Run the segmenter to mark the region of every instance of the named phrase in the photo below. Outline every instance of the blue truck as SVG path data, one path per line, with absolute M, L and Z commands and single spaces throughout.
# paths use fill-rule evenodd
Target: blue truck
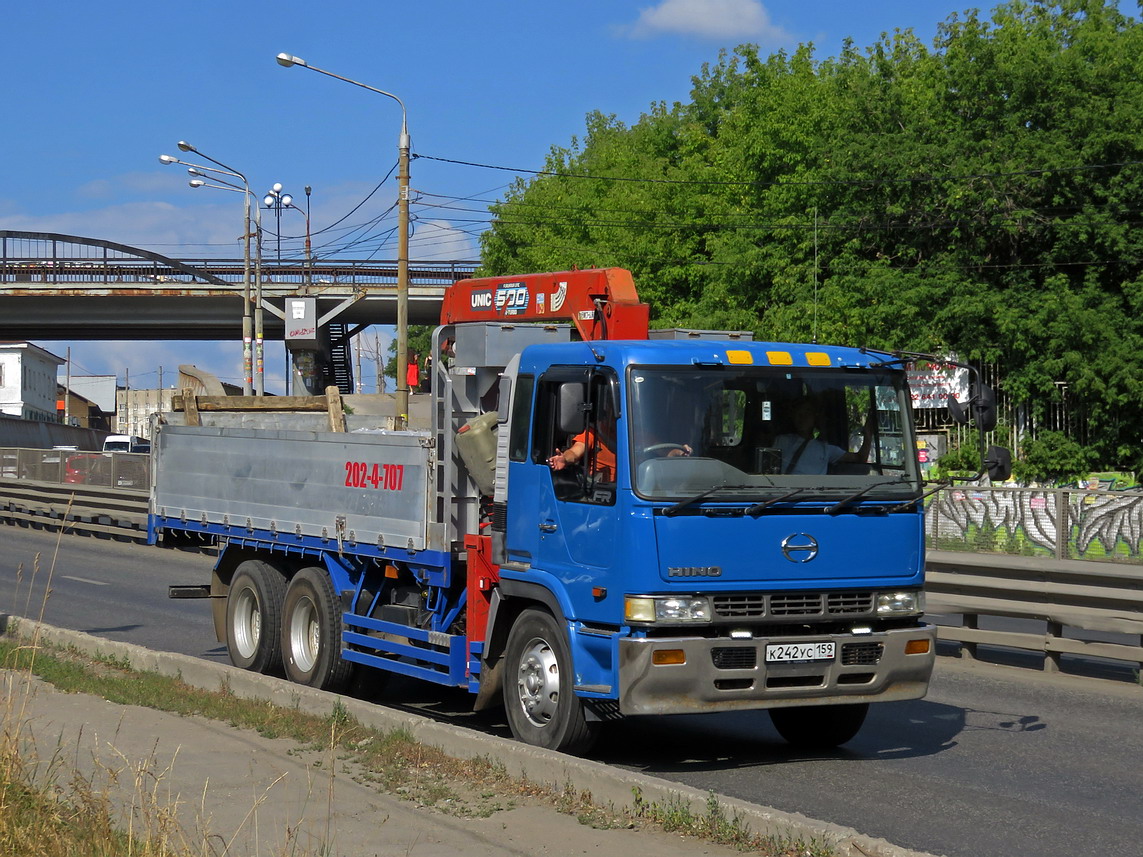
M 218 639 L 227 643 L 233 665 L 333 691 L 395 673 L 472 692 L 476 709 L 502 704 L 513 735 L 525 743 L 585 754 L 606 722 L 632 716 L 766 709 L 780 735 L 795 745 L 834 747 L 857 735 L 870 704 L 924 696 L 935 659 L 935 629 L 924 621 L 923 493 L 903 358 L 858 348 L 754 341 L 749 335 L 703 331 L 650 331 L 629 273 L 617 268 L 459 281 L 449 289 L 434 340 L 428 425 L 343 431 L 216 425 L 161 425 L 155 433 L 151 541 L 193 536 L 218 543 L 210 584 L 172 588 L 172 597 L 210 597 Z

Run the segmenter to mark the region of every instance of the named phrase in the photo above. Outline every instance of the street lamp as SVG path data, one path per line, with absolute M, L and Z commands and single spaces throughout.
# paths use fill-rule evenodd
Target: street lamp
M 254 387 L 253 380 L 251 345 L 251 280 L 250 273 L 251 203 L 252 193 L 245 175 L 200 151 L 185 141 L 178 141 L 177 146 L 182 152 L 192 152 L 217 166 L 214 167 L 189 163 L 176 157 L 164 154 L 158 158 L 165 165 L 180 164 L 188 167 L 188 171 L 192 176 L 203 177 L 191 181 L 190 185 L 195 188 L 205 186 L 237 191 L 244 193 L 244 227 L 243 231 L 244 255 L 243 348 L 244 376 L 244 395 L 251 395 Z M 258 260 L 257 264 L 255 318 L 257 353 L 257 395 L 263 395 L 263 374 L 261 290 L 260 259 L 261 255 L 260 225 L 258 231 Z M 242 184 L 240 188 L 212 174 L 219 174 L 239 179 Z M 208 185 L 202 178 L 209 178 L 222 183 L 218 185 Z
M 408 419 L 408 388 L 406 375 L 408 351 L 408 310 L 409 274 L 408 270 L 409 218 L 409 161 L 411 144 L 407 126 L 407 112 L 401 99 L 394 94 L 310 65 L 300 58 L 286 53 L 279 53 L 276 58 L 278 63 L 285 67 L 300 66 L 385 96 L 397 101 L 402 111 L 402 123 L 398 146 L 399 154 L 398 182 L 399 186 L 398 211 L 399 224 L 397 303 L 397 369 L 396 388 L 397 428 L 404 428 Z
M 293 199 L 291 195 L 282 191 L 282 183 L 275 183 L 263 198 L 264 205 L 269 209 L 274 210 L 276 217 L 277 257 L 278 264 L 281 265 L 281 216 L 283 208 L 288 208 L 292 205 Z

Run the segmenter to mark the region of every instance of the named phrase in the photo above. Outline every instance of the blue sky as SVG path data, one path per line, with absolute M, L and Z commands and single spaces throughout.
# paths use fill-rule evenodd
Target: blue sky
M 583 132 L 585 115 L 596 109 L 631 124 L 654 103 L 688 101 L 691 78 L 723 50 L 750 41 L 767 53 L 812 41 L 819 59 L 836 55 L 847 36 L 865 48 L 886 32 L 909 28 L 930 44 L 940 21 L 972 4 L 950 0 L 592 0 L 559 3 L 356 0 L 229 0 L 174 4 L 120 0 L 105 2 L 9 3 L 4 12 L 5 118 L 0 124 L 0 229 L 46 231 L 111 240 L 178 258 L 240 257 L 241 196 L 189 187 L 184 168 L 159 164 L 159 154 L 181 155 L 174 145 L 180 139 L 247 174 L 259 195 L 277 181 L 300 202 L 310 185 L 314 232 L 345 216 L 394 166 L 401 115 L 396 101 L 300 68 L 283 68 L 274 61 L 278 52 L 292 53 L 321 68 L 396 94 L 405 102 L 414 154 L 527 170 L 541 169 L 547 152 Z M 497 199 L 515 175 L 511 172 L 455 165 L 423 157 L 413 162 L 411 184 L 419 197 L 411 258 L 476 259 L 480 215 L 436 207 L 458 198 Z M 70 344 L 75 374 L 130 374 L 132 387 L 155 386 L 159 365 L 171 379 L 178 363 L 194 363 L 241 384 L 241 348 L 238 342 L 42 342 L 61 357 Z M 390 259 L 396 256 L 393 218 L 373 230 L 349 256 Z M 390 207 L 397 187 L 392 179 L 346 223 L 360 224 Z M 280 344 L 267 346 L 267 391 L 283 392 L 284 359 Z M 286 212 L 283 235 L 304 233 L 304 219 Z M 300 240 L 285 239 L 282 253 L 299 252 Z M 347 234 L 326 232 L 330 252 Z

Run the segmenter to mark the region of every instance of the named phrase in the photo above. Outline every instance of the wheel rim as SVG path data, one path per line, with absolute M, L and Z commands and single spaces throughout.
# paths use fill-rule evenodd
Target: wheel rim
M 310 672 L 315 666 L 320 646 L 320 627 L 315 606 L 310 598 L 303 598 L 298 601 L 291 614 L 290 629 L 291 656 L 298 669 L 304 672 Z
M 536 726 L 546 726 L 554 719 L 558 706 L 560 678 L 558 661 L 551 645 L 541 638 L 532 638 L 524 649 L 519 665 L 517 681 L 520 704 L 527 719 Z
M 243 658 L 251 658 L 257 650 L 261 635 L 261 612 L 257 597 L 252 589 L 246 588 L 239 594 L 234 612 L 233 625 L 234 642 L 239 654 Z

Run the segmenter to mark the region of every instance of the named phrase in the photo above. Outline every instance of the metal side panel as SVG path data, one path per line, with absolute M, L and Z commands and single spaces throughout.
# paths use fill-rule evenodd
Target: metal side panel
M 193 521 L 328 538 L 339 538 L 416 550 L 428 549 L 428 506 L 433 457 L 429 435 L 415 432 L 353 434 L 297 431 L 164 426 L 155 440 L 154 510 L 157 514 Z

